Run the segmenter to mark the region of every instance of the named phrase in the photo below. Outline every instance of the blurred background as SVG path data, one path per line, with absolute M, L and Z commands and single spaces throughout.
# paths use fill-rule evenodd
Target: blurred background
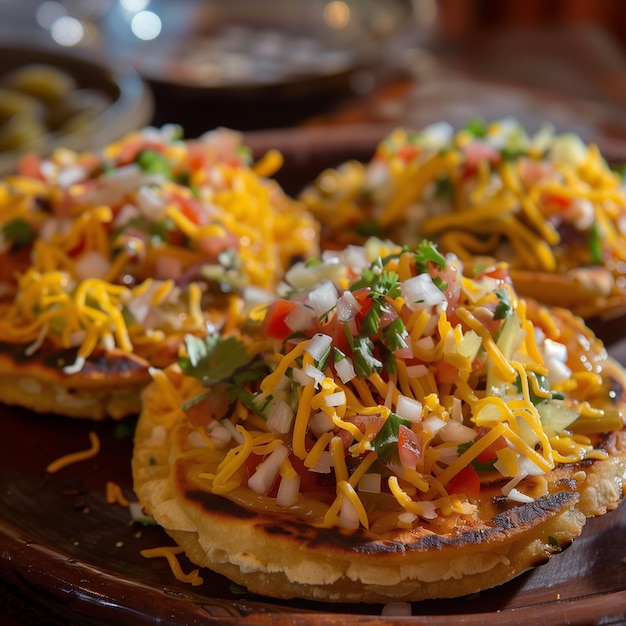
M 59 146 L 93 150 L 142 125 L 180 124 L 189 138 L 221 125 L 244 131 L 248 142 L 257 152 L 275 146 L 285 154 L 285 165 L 277 177 L 288 191 L 296 191 L 324 167 L 334 166 L 349 157 L 365 156 L 391 128 L 401 125 L 417 129 L 441 119 L 460 126 L 475 115 L 490 120 L 510 116 L 521 120 L 531 132 L 546 122 L 597 143 L 609 160 L 626 161 L 626 22 L 623 2 L 613 0 L 0 0 L 0 173 L 11 171 L 21 153 L 32 150 L 45 153 Z M 66 624 L 55 620 L 12 586 L 0 582 L 0 616 L 5 624 Z
M 8 125 L 27 104 L 7 97 L 7 76 L 20 66 L 40 60 L 68 71 L 75 83 L 72 89 L 46 86 L 66 105 L 42 114 L 55 121 L 44 128 L 70 146 L 94 146 L 141 124 L 178 123 L 189 138 L 220 125 L 253 133 L 252 142 L 282 141 L 285 145 L 331 150 L 369 146 L 394 125 L 417 127 L 443 119 L 457 125 L 476 115 L 488 120 L 513 115 L 532 131 L 545 121 L 599 143 L 610 153 L 623 153 L 622 141 L 626 140 L 626 63 L 626 22 L 621 15 L 622 3 L 611 0 L 264 0 L 0 0 L 0 124 Z M 0 127 L 0 153 L 26 141 L 44 151 L 50 144 L 33 141 L 33 117 L 7 140 Z M 31 107 L 38 122 L 42 119 L 41 107 Z M 59 79 L 39 76 L 39 83 Z

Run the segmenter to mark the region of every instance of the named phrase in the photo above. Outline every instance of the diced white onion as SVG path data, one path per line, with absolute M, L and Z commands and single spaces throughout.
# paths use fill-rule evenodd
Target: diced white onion
M 323 411 L 320 411 L 311 415 L 309 422 L 309 428 L 314 435 L 318 436 L 334 429 L 334 423 L 331 417 Z
M 437 449 L 438 458 L 443 464 L 450 465 L 458 459 L 457 445 L 448 445 L 444 446 L 439 446 Z
M 434 348 L 435 344 L 434 340 L 432 336 L 428 335 L 429 336 L 424 336 L 415 341 L 415 346 L 422 350 L 431 350 Z
M 145 513 L 142 506 L 140 502 L 135 501 L 131 501 L 128 506 L 131 520 L 139 519 L 145 517 Z
M 452 398 L 452 405 L 450 411 L 450 416 L 453 420 L 457 422 L 462 423 L 463 420 L 462 403 L 461 399 L 456 396 Z
M 139 211 L 135 205 L 130 204 L 126 203 L 121 208 L 113 221 L 112 225 L 117 228 L 117 227 L 121 227 L 126 225 L 127 223 L 136 218 L 140 215 Z
M 425 273 L 406 279 L 401 285 L 401 294 L 408 308 L 413 311 L 427 309 L 445 302 L 445 296 L 441 290 L 434 283 L 430 275 Z
M 411 524 L 417 519 L 417 515 L 414 514 L 406 511 L 398 515 L 398 519 L 401 523 L 406 524 Z
M 341 391 L 335 392 L 327 395 L 324 399 L 325 405 L 328 407 L 334 407 L 341 406 L 346 404 L 346 397 L 345 393 L 342 389 Z
M 88 251 L 76 259 L 74 266 L 75 273 L 79 279 L 96 278 L 104 278 L 108 273 L 111 267 L 110 260 L 97 251 Z
M 188 441 L 190 445 L 194 448 L 203 448 L 207 447 L 207 443 L 200 433 L 195 430 L 189 433 L 188 437 Z
M 475 441 L 477 434 L 472 428 L 470 428 L 453 420 L 446 423 L 446 424 L 438 433 L 442 441 L 462 443 L 469 441 Z
M 415 399 L 403 395 L 399 395 L 396 406 L 396 413 L 401 417 L 410 421 L 415 422 L 421 420 L 422 414 L 422 403 Z
M 139 188 L 136 194 L 136 204 L 138 209 L 141 214 L 151 220 L 157 221 L 164 218 L 167 210 L 167 201 L 154 189 L 144 185 Z
M 210 423 L 207 427 L 207 431 L 210 438 L 218 447 L 223 447 L 231 441 L 232 437 L 231 433 L 218 422 L 215 421 Z
M 352 360 L 348 357 L 346 357 L 335 363 L 335 369 L 337 374 L 343 383 L 346 383 L 356 377 L 356 374 Z
M 413 365 L 407 366 L 406 370 L 409 378 L 420 378 L 424 376 L 428 373 L 428 369 L 426 365 L 422 364 L 417 364 Z
M 289 433 L 294 416 L 294 411 L 290 405 L 282 399 L 278 398 L 271 408 L 267 423 L 268 429 L 272 432 L 284 434 Z
M 339 523 L 343 528 L 350 529 L 355 529 L 359 527 L 359 520 L 358 513 L 355 506 L 348 497 L 344 497 L 342 501 L 339 517 Z
M 436 509 L 436 505 L 431 501 L 424 501 L 420 503 L 422 511 L 421 510 L 420 516 L 424 519 L 434 519 L 438 517 Z
M 292 371 L 293 378 L 298 384 L 303 386 L 309 384 L 313 379 L 307 374 L 302 370 L 298 368 L 293 368 Z
M 74 363 L 63 368 L 63 372 L 68 375 L 75 374 L 81 371 L 84 366 L 86 361 L 84 357 L 77 356 Z
M 225 429 L 229 431 L 233 439 L 239 444 L 244 444 L 244 437 L 242 434 L 229 419 L 225 418 L 220 421 L 220 423 Z
M 276 503 L 278 506 L 287 507 L 293 506 L 298 500 L 300 483 L 300 476 L 296 474 L 292 477 L 288 478 L 283 477 L 280 482 L 276 498 Z
M 312 365 L 306 364 L 302 370 L 310 379 L 314 380 L 316 388 L 319 388 L 325 376 L 324 372 L 320 370 Z
M 339 298 L 337 302 L 337 320 L 341 323 L 346 323 L 355 318 L 356 314 L 360 311 L 362 307 L 354 296 L 352 292 L 347 290 Z
M 518 502 L 523 503 L 529 503 L 534 502 L 534 498 L 524 494 L 515 488 L 513 488 L 508 492 L 507 499 Z
M 362 492 L 371 493 L 381 493 L 381 488 L 382 478 L 380 474 L 376 473 L 365 473 L 362 477 L 358 484 L 358 490 Z
M 329 281 L 324 281 L 310 292 L 308 296 L 308 301 L 318 318 L 332 309 L 337 305 L 338 295 L 337 289 L 333 283 Z
M 318 362 L 326 356 L 332 343 L 332 337 L 323 333 L 315 333 L 311 339 L 305 351 L 317 362 Z
M 571 370 L 566 364 L 568 355 L 567 346 L 549 339 L 545 339 L 543 347 L 545 362 L 548 369 L 548 378 L 551 384 L 556 384 L 570 379 L 572 374 Z
M 288 448 L 280 443 L 270 454 L 269 456 L 258 465 L 255 472 L 248 480 L 248 487 L 260 495 L 267 495 L 278 474 L 280 465 L 289 454 Z
M 165 442 L 167 434 L 166 428 L 163 425 L 159 424 L 153 427 L 151 431 L 150 436 L 146 442 L 146 445 L 153 447 L 157 447 L 161 445 Z
M 333 462 L 331 453 L 327 450 L 322 452 L 315 466 L 308 471 L 311 471 L 317 473 L 327 474 L 330 473 L 333 466 Z
M 298 302 L 294 308 L 288 313 L 284 320 L 285 324 L 291 331 L 296 332 L 304 330 L 311 327 L 313 325 L 315 317 L 314 311 L 309 307 L 302 303 Z
M 57 179 L 58 185 L 63 188 L 67 188 L 84 180 L 87 176 L 87 172 L 85 168 L 81 166 L 67 166 L 60 169 Z
M 433 415 L 428 417 L 423 421 L 422 426 L 423 430 L 430 432 L 432 436 L 438 433 L 446 424 L 446 422 L 440 418 Z

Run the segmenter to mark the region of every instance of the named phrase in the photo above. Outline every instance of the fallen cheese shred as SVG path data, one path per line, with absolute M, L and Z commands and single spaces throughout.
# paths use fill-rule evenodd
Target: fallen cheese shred
M 49 473 L 55 473 L 60 470 L 73 464 L 96 457 L 100 450 L 100 439 L 95 431 L 90 431 L 89 436 L 91 444 L 90 448 L 82 451 L 70 453 L 59 458 L 54 461 L 47 466 L 46 471 Z

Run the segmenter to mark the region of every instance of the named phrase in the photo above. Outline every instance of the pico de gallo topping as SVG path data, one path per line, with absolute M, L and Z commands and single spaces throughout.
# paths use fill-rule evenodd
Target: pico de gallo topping
M 150 127 L 133 132 L 98 152 L 76 152 L 59 148 L 48 159 L 29 154 L 21 159 L 17 173 L 0 180 L 0 341 L 27 343 L 33 353 L 45 342 L 64 348 L 78 347 L 77 367 L 97 347 L 142 351 L 146 345 L 154 349 L 173 332 L 206 332 L 208 311 L 236 306 L 243 289 L 273 289 L 289 265 L 317 252 L 317 225 L 300 204 L 287 196 L 270 176 L 282 165 L 282 155 L 272 150 L 255 162 L 240 133 L 218 128 L 190 141 L 183 138 L 180 127 L 169 125 L 158 129 Z
M 518 270 L 560 274 L 581 268 L 592 268 L 594 288 L 603 303 L 609 298 L 621 305 L 626 298 L 626 193 L 622 171 L 609 165 L 595 144 L 587 144 L 574 133 L 558 133 L 548 124 L 531 134 L 515 119 L 504 119 L 490 123 L 475 118 L 458 130 L 447 123 L 435 123 L 419 131 L 398 128 L 379 143 L 369 163 L 349 161 L 337 168 L 324 171 L 299 197 L 322 223 L 325 245 L 340 247 L 352 243 L 361 243 L 369 236 L 387 237 L 399 243 L 413 245 L 423 237 L 436 241 L 443 252 L 452 252 L 466 263 L 481 257 L 508 262 L 513 277 Z M 600 303 L 567 303 L 574 311 L 579 304 L 581 315 L 597 314 Z M 524 295 L 541 297 L 521 290 L 521 281 L 517 290 Z M 568 293 L 559 293 L 560 302 L 564 303 Z
M 187 354 L 177 365 L 155 373 L 154 383 L 162 388 L 162 427 L 181 419 L 188 432 L 183 446 L 205 454 L 197 483 L 206 489 L 254 508 L 287 510 L 320 525 L 383 531 L 405 527 L 441 516 L 471 514 L 485 485 L 498 484 L 502 496 L 515 503 L 534 500 L 524 489 L 524 478 L 545 474 L 560 464 L 607 456 L 593 445 L 592 433 L 622 427 L 622 415 L 589 406 L 588 372 L 548 330 L 530 322 L 525 302 L 516 296 L 504 265 L 490 266 L 471 278 L 464 275 L 464 266 L 454 255 L 442 255 L 433 243 L 425 240 L 412 249 L 372 238 L 363 246 L 352 246 L 294 266 L 287 273 L 276 300 L 252 312 L 246 332 L 187 339 Z M 584 421 L 584 433 L 576 428 Z

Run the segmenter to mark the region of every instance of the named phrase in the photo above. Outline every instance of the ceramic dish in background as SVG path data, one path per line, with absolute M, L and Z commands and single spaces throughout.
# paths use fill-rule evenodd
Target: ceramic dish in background
M 153 112 L 153 100 L 149 89 L 134 69 L 117 63 L 111 64 L 99 61 L 87 54 L 47 46 L 1 43 L 0 48 L 0 175 L 13 172 L 20 154 L 34 151 L 41 154 L 48 154 L 59 146 L 75 150 L 94 150 L 149 122 Z
M 98 21 L 102 44 L 112 58 L 118 58 L 132 65 L 153 88 L 155 96 L 157 122 L 183 122 L 188 135 L 193 136 L 220 124 L 242 130 L 285 127 L 319 113 L 342 98 L 367 90 L 402 64 L 403 54 L 424 31 L 416 22 L 413 3 L 409 0 L 276 0 L 182 1 L 153 0 L 143 10 L 128 10 L 129 3 L 113 3 Z

